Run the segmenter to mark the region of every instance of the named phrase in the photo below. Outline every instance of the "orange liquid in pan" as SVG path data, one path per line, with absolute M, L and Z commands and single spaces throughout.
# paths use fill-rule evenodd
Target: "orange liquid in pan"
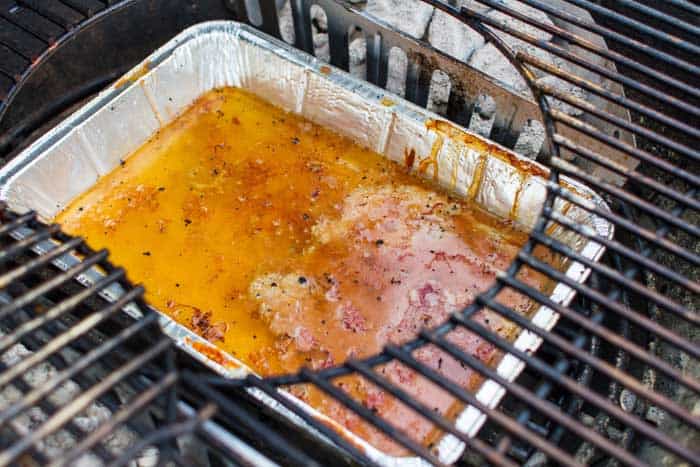
M 125 267 L 131 280 L 145 285 L 149 303 L 265 375 L 297 371 L 302 365 L 321 368 L 378 352 L 385 342 L 405 342 L 419 327 L 436 325 L 491 284 L 496 270 L 505 268 L 527 237 L 508 222 L 501 221 L 465 203 L 438 192 L 402 167 L 328 130 L 275 107 L 243 91 L 227 87 L 207 93 L 55 218 L 69 233 L 83 236 L 93 248 L 109 247 L 113 263 Z M 426 442 L 436 437 L 432 426 L 368 382 L 354 376 L 337 382 L 364 404 Z M 295 387 L 292 392 L 381 449 L 398 455 L 405 452 L 351 413 L 313 388 Z M 447 394 L 400 365 L 388 365 L 380 371 L 441 413 L 454 413 L 457 407 Z M 479 378 L 445 355 L 436 353 L 416 356 L 466 387 L 474 388 Z M 456 342 L 485 361 L 494 362 L 499 353 L 475 336 L 453 335 Z M 476 318 L 505 335 L 512 335 L 514 327 L 484 312 Z M 503 294 L 503 301 L 524 311 L 529 304 L 518 296 Z M 544 280 L 532 272 L 524 279 L 542 289 Z

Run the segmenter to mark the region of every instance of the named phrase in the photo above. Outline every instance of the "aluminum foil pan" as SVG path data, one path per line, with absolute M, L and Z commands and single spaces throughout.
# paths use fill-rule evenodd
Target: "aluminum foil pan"
M 498 217 L 512 219 L 525 230 L 534 227 L 546 195 L 546 168 L 494 143 L 441 120 L 439 116 L 418 107 L 297 50 L 250 27 L 232 22 L 208 22 L 189 28 L 148 57 L 145 61 L 24 151 L 0 171 L 0 197 L 17 211 L 36 210 L 43 219 L 49 219 L 115 167 L 205 92 L 221 86 L 241 87 L 276 105 L 333 130 L 401 164 L 409 150 L 415 153 L 415 166 L 428 167 L 421 175 L 436 181 L 448 191 L 476 203 Z M 222 352 L 164 314 L 161 327 L 184 349 L 225 377 L 240 378 L 250 371 L 243 363 Z M 380 451 L 288 393 L 284 394 L 304 409 L 333 426 L 381 465 L 406 467 L 423 464 L 416 457 L 394 457 Z M 567 202 L 558 202 L 554 208 L 573 222 L 604 238 L 612 238 L 613 228 L 607 221 Z M 551 226 L 550 234 L 590 260 L 598 260 L 605 247 L 562 228 Z M 455 420 L 458 429 L 474 437 L 484 422 L 485 415 L 470 405 Z M 439 458 L 448 464 L 457 460 L 466 446 L 456 438 L 446 434 L 437 445 Z M 488 379 L 480 386 L 475 397 L 488 406 L 495 407 L 505 394 L 505 388 Z M 563 178 L 562 185 L 583 201 L 607 209 L 602 199 L 587 187 Z M 513 381 L 524 368 L 524 363 L 508 353 L 497 365 L 498 374 Z M 534 353 L 542 340 L 529 331 L 521 331 L 514 340 L 515 348 Z M 549 331 L 559 318 L 550 308 L 541 307 L 532 314 L 532 322 Z M 253 395 L 319 436 L 302 419 L 255 390 Z M 559 282 L 550 296 L 557 303 L 568 304 L 574 296 L 574 290 Z M 565 264 L 566 275 L 577 281 L 585 281 L 590 271 L 578 262 Z M 78 279 L 89 285 L 103 273 L 92 269 Z M 67 269 L 80 259 L 67 254 L 55 263 Z M 104 293 L 111 300 L 124 292 L 114 285 Z M 35 248 L 39 254 L 56 246 L 46 241 Z M 15 236 L 24 236 L 28 232 L 14 231 Z

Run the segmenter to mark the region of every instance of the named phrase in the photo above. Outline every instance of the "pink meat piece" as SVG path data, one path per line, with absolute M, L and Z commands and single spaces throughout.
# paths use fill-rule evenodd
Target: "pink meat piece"
M 506 269 L 518 247 L 496 239 L 466 239 L 456 226 L 461 207 L 445 196 L 416 186 L 389 186 L 371 189 L 358 189 L 346 198 L 338 218 L 321 218 L 312 229 L 319 246 L 310 254 L 317 254 L 318 275 L 309 271 L 267 275 L 257 279 L 251 287 L 251 294 L 259 300 L 261 312 L 275 335 L 292 337 L 296 351 L 322 350 L 312 361 L 312 367 L 322 367 L 330 361 L 340 362 L 349 357 L 360 358 L 376 353 L 387 343 L 400 344 L 414 337 L 420 329 L 436 326 L 473 301 L 474 297 L 493 283 L 497 270 Z M 382 373 L 418 400 L 445 414 L 455 402 L 452 397 L 403 365 L 393 362 L 381 368 Z M 370 396 L 364 395 L 365 405 L 380 411 L 385 418 L 400 426 L 410 426 L 417 439 L 426 439 L 433 426 L 406 407 L 383 395 L 379 396 L 377 390 Z M 474 372 L 435 347 L 425 346 L 415 353 L 417 359 L 463 387 L 473 387 L 476 381 Z M 463 328 L 449 334 L 449 340 L 465 352 L 487 362 L 498 357 L 498 352 L 487 342 Z M 488 328 L 506 334 L 515 328 L 493 312 L 483 310 L 472 317 Z M 507 304 L 516 308 L 525 308 L 529 304 L 521 297 L 511 293 L 504 296 Z M 371 441 L 376 445 L 386 443 L 378 436 Z M 343 409 L 333 407 L 333 414 Z

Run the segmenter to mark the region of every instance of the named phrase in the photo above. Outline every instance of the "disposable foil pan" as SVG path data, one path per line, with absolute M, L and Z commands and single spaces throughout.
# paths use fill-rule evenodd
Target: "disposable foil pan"
M 210 22 L 191 27 L 166 44 L 126 75 L 25 150 L 0 171 L 0 197 L 17 211 L 36 210 L 43 219 L 49 219 L 115 167 L 204 93 L 216 87 L 233 86 L 248 90 L 265 100 L 337 132 L 401 164 L 408 153 L 415 153 L 415 166 L 428 167 L 421 175 L 433 179 L 454 195 L 471 200 L 498 217 L 512 219 L 525 230 L 533 228 L 547 194 L 547 169 L 494 143 L 440 120 L 439 116 L 418 107 L 297 50 L 250 27 L 232 22 Z M 219 350 L 164 314 L 160 317 L 163 330 L 182 348 L 225 377 L 240 378 L 250 371 L 244 364 Z M 394 457 L 380 451 L 288 393 L 284 395 L 326 423 L 331 424 L 376 462 L 389 466 L 420 466 L 422 461 L 414 457 Z M 611 239 L 614 230 L 608 222 L 572 204 L 560 201 L 553 208 L 595 235 Z M 598 260 L 605 247 L 562 228 L 551 225 L 550 234 L 590 260 Z M 470 405 L 457 418 L 455 427 L 473 437 L 485 421 L 485 415 Z M 464 450 L 464 443 L 448 434 L 437 443 L 438 457 L 446 463 L 454 462 Z M 589 188 L 562 177 L 562 185 L 585 203 L 607 209 L 603 200 Z M 492 380 L 486 380 L 475 395 L 485 406 L 496 407 L 506 390 Z M 524 362 L 507 353 L 497 366 L 498 375 L 513 381 L 524 368 Z M 559 316 L 548 307 L 541 307 L 531 315 L 533 324 L 550 331 Z M 533 353 L 542 342 L 534 333 L 524 330 L 515 337 L 515 348 Z M 322 436 L 301 419 L 258 391 L 252 391 L 258 398 L 317 435 Z M 567 277 L 583 282 L 591 271 L 573 260 L 564 266 Z M 554 302 L 568 304 L 576 292 L 559 282 L 550 296 Z M 94 268 L 78 278 L 87 285 L 99 278 L 102 272 Z M 66 269 L 80 259 L 67 254 L 55 262 Z M 113 300 L 124 292 L 114 285 L 103 294 Z M 45 241 L 35 248 L 40 254 L 56 246 Z M 25 236 L 28 232 L 14 231 L 15 236 Z M 139 311 L 134 307 L 125 311 L 135 314 Z

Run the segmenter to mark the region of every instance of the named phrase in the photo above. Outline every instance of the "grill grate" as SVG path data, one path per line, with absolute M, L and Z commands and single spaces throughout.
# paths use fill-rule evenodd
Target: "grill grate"
M 413 340 L 401 346 L 389 346 L 379 355 L 316 372 L 305 369 L 296 374 L 264 379 L 229 380 L 200 372 L 159 333 L 155 316 L 102 253 L 92 253 L 81 243 L 27 216 L 6 215 L 0 228 L 1 352 L 21 342 L 29 356 L 0 368 L 0 383 L 13 385 L 25 398 L 0 411 L 0 464 L 28 453 L 40 464 L 52 459 L 40 442 L 60 428 L 79 441 L 56 462 L 69 463 L 88 451 L 108 462 L 122 463 L 141 455 L 154 445 L 159 455 L 183 462 L 176 440 L 188 433 L 233 463 L 266 462 L 255 449 L 277 462 L 295 465 L 327 464 L 333 450 L 295 436 L 295 427 L 260 409 L 260 397 L 272 399 L 343 451 L 333 463 L 374 463 L 366 452 L 289 400 L 278 390 L 301 384 L 315 385 L 414 454 L 433 464 L 443 464 L 432 449 L 415 442 L 409 431 L 376 413 L 336 384 L 338 377 L 354 374 L 375 385 L 468 446 L 460 462 L 472 464 L 621 464 L 698 463 L 700 375 L 698 249 L 699 222 L 698 175 L 700 46 L 699 7 L 684 0 L 666 2 L 562 0 L 557 2 L 480 0 L 461 8 L 435 0 L 422 0 L 475 29 L 510 61 L 526 82 L 535 104 L 395 31 L 385 29 L 369 17 L 333 0 L 292 1 L 296 47 L 314 53 L 309 11 L 314 4 L 327 11 L 331 63 L 348 70 L 348 26 L 359 26 L 367 39 L 367 80 L 386 87 L 389 48 L 396 46 L 410 52 L 405 96 L 419 105 L 427 106 L 431 75 L 435 68 L 446 70 L 453 87 L 445 115 L 467 126 L 477 108 L 477 96 L 486 91 L 496 102 L 496 117 L 489 137 L 512 148 L 528 120 L 542 120 L 547 140 L 537 159 L 551 167 L 545 207 L 526 246 L 488 292 L 437 328 L 424 330 Z M 485 415 L 488 423 L 472 438 L 379 373 L 379 366 L 398 361 Z M 433 346 L 506 389 L 508 397 L 495 409 L 417 360 L 415 350 Z M 469 330 L 526 364 L 526 371 L 513 383 L 451 343 L 448 336 L 457 329 Z M 484 307 L 541 338 L 544 344 L 534 355 L 520 351 L 513 344 L 469 318 Z M 33 389 L 19 376 L 33 363 L 47 362 L 79 387 L 82 396 L 57 407 L 48 397 L 64 380 Z M 545 331 L 498 300 L 503 289 L 525 296 L 556 311 L 562 318 L 552 332 Z M 522 269 L 536 270 L 578 292 L 576 301 L 565 307 L 519 280 Z M 607 252 L 600 264 L 585 258 L 549 235 L 554 227 L 605 245 Z M 594 213 L 615 225 L 615 239 L 602 238 L 562 216 L 561 205 Z M 581 285 L 533 253 L 543 247 L 591 269 L 590 279 Z M 611 213 L 560 188 L 560 174 L 583 182 L 605 196 Z M 114 415 L 88 434 L 74 416 L 96 400 Z M 143 439 L 118 457 L 104 440 L 120 425 Z M 18 413 L 32 406 L 48 414 L 49 420 L 29 434 L 16 427 Z M 262 30 L 281 37 L 274 1 L 260 0 Z M 20 51 L 0 34 L 0 57 L 8 49 L 24 56 L 4 63 L 16 73 L 36 51 Z M 73 279 L 95 264 L 107 273 L 101 281 L 80 288 Z M 108 302 L 97 293 L 115 282 L 130 292 L 116 304 Z M 51 263 L 72 250 L 83 259 L 63 272 Z M 55 248 L 38 257 L 29 250 L 51 238 L 57 241 Z M 101 2 L 46 2 L 91 16 L 79 7 Z M 548 24 L 523 13 L 522 5 L 532 7 L 556 21 Z M 136 320 L 119 311 L 126 302 L 134 302 L 144 317 Z M 226 2 L 239 20 L 247 20 L 246 2 Z M 140 417 L 146 406 L 153 414 L 145 426 Z M 31 2 L 21 2 L 38 15 L 47 14 Z M 587 11 L 596 22 L 589 21 L 571 11 Z M 14 76 L 0 65 L 0 80 Z M 564 81 L 581 93 L 560 90 Z M 553 36 L 546 41 L 532 29 Z M 564 104 L 576 112 L 563 112 Z
M 142 301 L 143 288 L 130 286 L 124 272 L 104 261 L 108 253 L 91 251 L 81 240 L 65 237 L 55 225 L 44 226 L 31 214 L 16 216 L 3 209 L 0 221 L 0 311 L 2 331 L 0 338 L 0 383 L 3 406 L 0 412 L 1 441 L 0 464 L 47 465 L 73 465 L 77 462 L 123 465 L 131 458 L 164 460 L 174 453 L 168 442 L 158 442 L 159 426 L 169 421 L 175 428 L 181 422 L 176 405 L 180 376 L 176 369 L 173 343 L 160 332 L 157 314 L 149 310 Z M 207 408 L 187 417 L 187 423 L 198 422 L 213 409 Z M 99 267 L 105 275 L 88 285 L 87 274 Z M 118 287 L 122 292 L 117 300 L 107 300 L 102 295 Z M 142 452 L 140 445 L 157 447 L 158 451 Z M 122 310 L 139 313 L 137 320 Z

